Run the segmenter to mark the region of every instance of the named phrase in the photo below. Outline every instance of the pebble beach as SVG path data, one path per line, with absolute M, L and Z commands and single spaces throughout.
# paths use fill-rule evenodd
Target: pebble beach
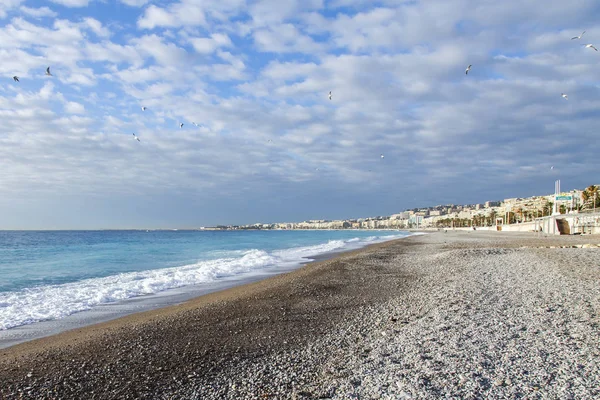
M 543 237 L 536 234 L 469 231 L 441 231 L 379 244 L 306 265 L 299 270 L 197 298 L 186 303 L 129 316 L 0 350 L 0 399 L 359 399 L 516 399 L 587 399 L 600 398 L 600 235 Z

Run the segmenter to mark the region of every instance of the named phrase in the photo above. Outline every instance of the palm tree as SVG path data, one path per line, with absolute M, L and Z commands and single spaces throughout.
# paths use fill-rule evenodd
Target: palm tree
M 600 203 L 600 195 L 598 186 L 594 185 L 590 185 L 589 187 L 585 189 L 582 193 L 584 204 L 582 208 L 590 209 L 594 208 L 594 204 L 597 208 Z
M 494 226 L 497 214 L 495 210 L 491 210 L 491 212 L 489 214 L 490 222 L 490 226 Z
M 553 202 L 547 201 L 543 208 L 543 216 L 548 215 L 548 216 L 551 215 L 553 207 Z
M 522 215 L 523 209 L 520 207 L 516 209 L 514 213 L 515 215 L 515 223 L 517 223 L 520 219 L 522 223 Z M 517 218 L 518 217 L 520 218 Z

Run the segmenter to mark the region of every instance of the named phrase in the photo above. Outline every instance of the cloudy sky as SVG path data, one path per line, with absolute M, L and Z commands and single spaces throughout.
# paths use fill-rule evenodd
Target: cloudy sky
M 599 183 L 600 53 L 583 46 L 589 42 L 600 46 L 600 3 L 596 0 L 296 0 L 2 0 L 0 12 L 0 229 L 48 229 L 185 227 L 387 215 L 418 206 L 485 201 L 552 193 L 557 178 L 565 190 Z M 582 40 L 570 40 L 585 30 Z M 43 74 L 49 65 L 53 76 Z M 465 67 L 474 64 L 467 77 Z

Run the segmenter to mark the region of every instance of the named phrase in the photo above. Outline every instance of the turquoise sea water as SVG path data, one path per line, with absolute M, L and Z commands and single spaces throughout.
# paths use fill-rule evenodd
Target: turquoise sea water
M 211 284 L 230 277 L 243 277 L 268 272 L 286 271 L 307 261 L 313 256 L 358 248 L 368 244 L 408 236 L 408 232 L 386 231 L 333 230 L 329 231 L 49 231 L 0 231 L 0 331 L 41 321 L 55 320 L 99 306 L 189 286 Z

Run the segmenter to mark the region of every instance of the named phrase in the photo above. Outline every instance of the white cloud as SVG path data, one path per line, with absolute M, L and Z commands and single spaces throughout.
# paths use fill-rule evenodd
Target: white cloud
M 250 8 L 249 13 L 252 18 L 254 25 L 258 27 L 277 25 L 289 19 L 297 17 L 300 12 L 319 10 L 324 7 L 323 0 L 290 0 L 286 1 L 272 0 L 265 0 L 254 3 Z
M 96 61 L 103 61 L 116 64 L 127 63 L 139 67 L 145 62 L 144 58 L 133 45 L 121 45 L 108 41 L 104 41 L 100 43 L 95 43 L 87 42 L 85 52 L 87 60 Z
M 240 13 L 244 10 L 245 0 L 182 0 L 171 4 L 165 8 L 152 5 L 146 8 L 143 16 L 138 19 L 137 23 L 139 28 L 146 29 L 153 29 L 157 27 L 207 26 L 209 18 L 221 21 L 226 21 L 227 19 Z
M 101 22 L 93 18 L 86 17 L 85 19 L 84 17 L 84 22 L 85 26 L 91 30 L 97 35 L 100 37 L 106 37 L 110 36 L 110 32 L 108 28 L 104 27 Z
M 88 6 L 90 0 L 50 0 L 51 2 L 62 5 L 68 7 L 79 8 Z
M 305 77 L 315 72 L 318 67 L 315 63 L 307 63 L 305 64 L 293 62 L 271 62 L 262 70 L 261 75 L 271 80 L 278 81 L 294 80 L 298 78 Z
M 65 104 L 65 111 L 70 114 L 84 114 L 85 112 L 85 107 L 81 104 L 76 102 L 72 102 L 70 101 Z
M 37 18 L 48 17 L 53 18 L 57 16 L 58 14 L 54 11 L 47 7 L 33 8 L 28 7 L 24 6 L 21 6 L 20 9 L 21 12 L 32 17 Z
M 119 70 L 116 75 L 125 82 L 131 84 L 149 82 L 159 80 L 169 75 L 173 71 L 167 68 L 153 66 L 148 68 L 132 68 Z
M 88 86 L 92 86 L 96 84 L 96 81 L 94 75 L 93 70 L 89 68 L 79 68 L 74 72 L 67 77 L 62 80 L 66 83 L 78 85 Z
M 354 52 L 361 50 L 379 48 L 383 47 L 392 49 L 403 40 L 398 38 L 406 36 L 406 32 L 402 32 L 403 27 L 399 21 L 400 14 L 397 10 L 382 8 L 378 8 L 364 13 L 359 13 L 353 16 L 339 15 L 336 19 L 330 23 L 334 40 L 339 47 L 345 47 Z
M 200 66 L 194 69 L 202 75 L 207 75 L 212 79 L 216 81 L 221 81 L 240 80 L 247 79 L 246 66 L 244 62 L 230 53 L 219 50 L 217 52 L 217 56 L 227 62 L 227 64 L 221 64 L 217 63 L 207 66 Z
M 118 0 L 125 4 L 134 7 L 139 7 L 143 6 L 149 2 L 149 0 Z
M 189 60 L 189 56 L 186 50 L 178 46 L 174 43 L 166 41 L 158 35 L 153 34 L 151 35 L 147 35 L 131 40 L 131 44 L 133 44 L 139 53 L 153 58 L 159 65 L 173 65 L 171 66 L 182 65 L 185 61 Z
M 217 49 L 221 47 L 229 47 L 233 45 L 229 37 L 225 34 L 216 33 L 207 38 L 192 38 L 190 41 L 197 52 L 204 54 L 208 54 L 213 53 Z
M 53 24 L 53 29 L 36 25 L 21 18 L 14 18 L 11 23 L 0 28 L 0 48 L 24 48 L 30 46 L 47 46 L 73 44 L 83 39 L 83 37 L 77 25 L 65 20 L 55 20 Z M 42 43 L 39 38 L 45 38 Z
M 174 15 L 162 8 L 152 5 L 146 9 L 143 17 L 138 20 L 138 26 L 141 28 L 152 29 L 159 26 L 163 26 L 170 27 L 183 25 L 186 22 L 191 22 L 194 20 L 179 21 L 179 15 Z M 200 12 L 196 12 L 195 14 L 196 23 L 200 25 L 205 23 L 204 13 Z
M 9 11 L 18 7 L 25 0 L 3 0 L 0 4 L 0 18 L 5 18 L 7 15 L 8 11 Z
M 323 51 L 325 45 L 315 42 L 310 36 L 302 34 L 293 24 L 283 24 L 263 29 L 256 30 L 253 35 L 255 44 L 260 51 L 267 52 L 279 52 L 284 53 L 289 52 L 312 53 Z
M 43 59 L 32 55 L 21 50 L 11 49 L 0 49 L 0 65 L 2 65 L 2 71 L 7 75 L 11 76 L 15 75 L 27 78 L 29 70 L 38 68 L 41 72 L 43 65 Z

